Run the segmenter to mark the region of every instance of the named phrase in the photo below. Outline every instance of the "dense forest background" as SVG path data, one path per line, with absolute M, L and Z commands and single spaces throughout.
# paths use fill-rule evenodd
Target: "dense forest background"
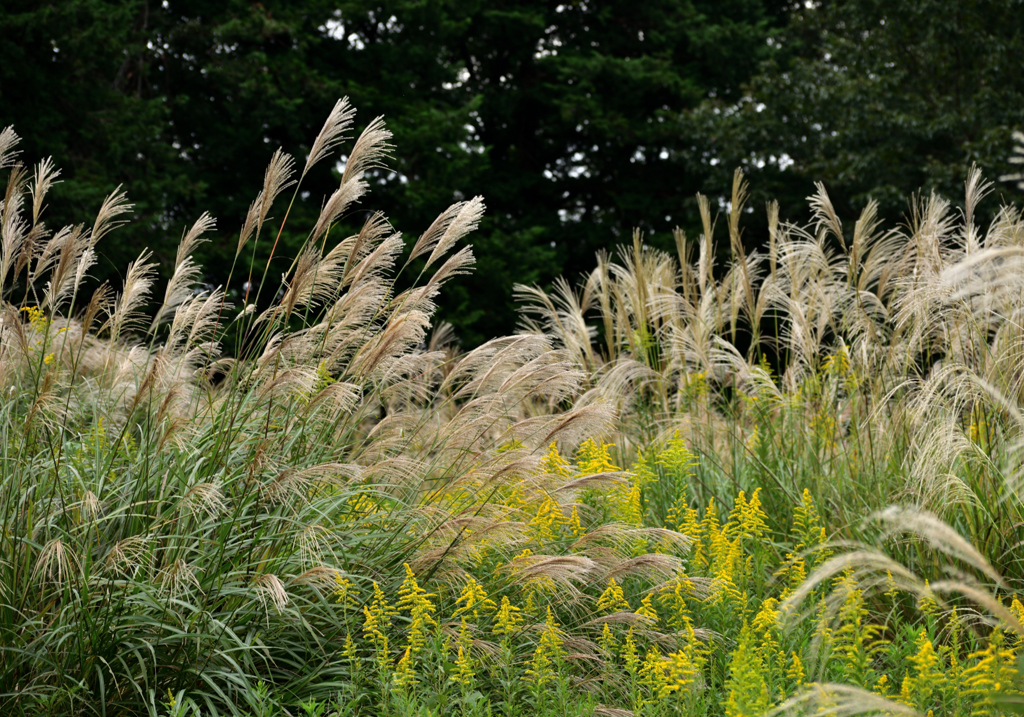
M 1012 130 L 1024 127 L 1024 4 L 1018 0 L 884 2 L 877 0 L 790 3 L 779 0 L 287 0 L 203 2 L 192 0 L 5 0 L 0 11 L 0 127 L 14 124 L 27 164 L 50 155 L 64 171 L 45 212 L 49 228 L 91 220 L 104 196 L 123 183 L 135 205 L 135 220 L 104 240 L 95 277 L 119 285 L 118 272 L 146 245 L 169 267 L 182 230 L 206 209 L 218 218 L 218 239 L 202 248 L 208 284 L 224 283 L 246 208 L 260 189 L 267 160 L 278 146 L 302 159 L 336 99 L 347 95 L 358 110 L 357 129 L 381 114 L 394 134 L 395 158 L 374 176 L 374 191 L 363 207 L 384 210 L 396 228 L 414 237 L 451 201 L 483 194 L 488 217 L 473 238 L 478 269 L 446 289 L 442 313 L 468 346 L 514 327 L 513 283 L 545 283 L 592 268 L 596 250 L 612 250 L 639 227 L 652 245 L 670 247 L 673 226 L 698 234 L 697 190 L 725 202 L 734 168 L 743 167 L 754 191 L 743 239 L 753 248 L 765 240 L 764 200 L 778 198 L 783 218 L 803 221 L 814 181 L 824 182 L 841 216 L 851 218 L 873 197 L 885 218 L 899 219 L 916 190 L 959 198 L 967 169 L 976 162 L 991 179 L 1011 171 Z M 307 177 L 281 235 L 283 272 L 339 178 L 339 167 L 321 166 Z M 256 247 L 257 263 L 269 252 L 270 241 Z M 364 219 L 358 212 L 345 220 L 354 227 Z M 997 191 L 1018 198 L 1012 183 Z

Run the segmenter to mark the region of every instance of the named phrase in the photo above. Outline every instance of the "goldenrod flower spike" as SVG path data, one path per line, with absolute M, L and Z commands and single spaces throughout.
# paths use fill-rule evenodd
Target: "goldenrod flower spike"
M 613 577 L 609 579 L 608 585 L 599 598 L 597 608 L 599 612 L 606 613 L 611 613 L 623 611 L 628 611 L 631 609 L 622 589 Z

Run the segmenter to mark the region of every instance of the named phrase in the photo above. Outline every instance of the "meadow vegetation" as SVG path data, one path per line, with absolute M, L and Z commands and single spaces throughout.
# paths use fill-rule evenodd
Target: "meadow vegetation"
M 0 218 L 0 432 L 0 705 L 4 714 L 191 715 L 758 715 L 771 712 L 992 715 L 1019 696 L 1018 654 L 1024 652 L 1021 475 L 1024 381 L 1024 216 L 1007 206 L 983 229 L 973 217 L 991 186 L 972 170 L 961 208 L 934 194 L 914 199 L 905 225 L 883 228 L 870 203 L 852 228 L 842 226 L 822 186 L 810 199 L 814 221 L 792 226 L 769 204 L 770 244 L 764 253 L 744 249 L 741 223 L 748 190 L 739 172 L 720 228 L 705 197 L 698 197 L 704 230 L 696 241 L 677 231 L 675 255 L 646 247 L 640 235 L 616 253 L 602 253 L 581 282 L 519 288 L 521 331 L 463 352 L 433 313 L 442 286 L 474 264 L 466 239 L 485 212 L 480 197 L 450 206 L 415 241 L 406 243 L 381 214 L 369 214 L 358 235 L 338 237 L 330 229 L 369 189 L 366 172 L 388 158 L 390 133 L 377 118 L 348 147 L 344 175 L 277 288 L 252 261 L 256 244 L 275 244 L 305 173 L 348 138 L 355 112 L 341 100 L 301 166 L 275 152 L 237 240 L 234 272 L 262 290 L 238 296 L 202 289 L 193 253 L 216 223 L 205 213 L 184 233 L 171 278 L 159 286 L 148 251 L 127 268 L 121 288 L 90 285 L 97 244 L 131 209 L 120 189 L 104 202 L 91 226 L 45 227 L 45 196 L 60 175 L 48 159 L 29 169 L 17 161 L 14 129 L 0 133 L 0 167 L 9 173 Z

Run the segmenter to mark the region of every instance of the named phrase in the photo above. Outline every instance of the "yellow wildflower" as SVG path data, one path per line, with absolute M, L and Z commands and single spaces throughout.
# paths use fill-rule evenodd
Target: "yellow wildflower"
M 640 682 L 648 687 L 654 700 L 662 700 L 670 694 L 666 672 L 666 666 L 656 645 L 650 647 L 639 670 Z
M 601 635 L 598 639 L 598 643 L 605 652 L 609 654 L 613 654 L 618 645 L 617 641 L 607 622 L 603 626 Z
M 342 654 L 353 668 L 354 666 L 355 668 L 357 655 L 355 645 L 349 632 L 346 633 Z
M 391 625 L 391 617 L 397 614 L 388 602 L 376 582 L 373 583 L 374 595 L 371 605 L 363 607 L 364 619 L 363 631 L 369 641 L 374 645 L 378 666 L 382 673 L 390 669 L 389 643 L 386 631 Z
M 930 581 L 926 579 L 924 589 L 917 601 L 917 608 L 926 615 L 936 618 L 939 616 L 939 608 L 932 591 L 930 587 Z
M 918 634 L 916 640 L 916 653 L 908 659 L 914 667 L 914 676 L 908 674 L 903 681 L 899 701 L 907 705 L 916 707 L 923 710 L 928 708 L 933 699 L 934 693 L 940 688 L 944 678 L 939 657 L 923 628 Z
M 547 618 L 532 660 L 524 675 L 524 680 L 539 688 L 553 680 L 555 676 L 555 668 L 563 653 L 562 640 L 558 632 L 556 623 L 550 607 L 547 607 Z
M 678 576 L 668 583 L 659 595 L 658 600 L 669 612 L 667 623 L 669 627 L 678 632 L 683 632 L 692 627 L 692 621 L 686 599 L 691 592 L 690 581 L 684 576 Z
M 498 610 L 493 631 L 496 635 L 500 635 L 508 637 L 515 633 L 521 624 L 520 609 L 512 605 L 507 596 L 503 596 L 500 606 Z
M 465 687 L 471 687 L 475 678 L 475 667 L 471 653 L 472 638 L 465 616 L 462 620 L 457 645 L 456 674 L 449 679 Z
M 754 635 L 749 625 L 744 622 L 736 650 L 732 654 L 729 667 L 729 673 L 726 685 L 728 692 L 725 708 L 726 717 L 748 717 L 762 714 L 768 710 L 771 702 L 763 672 L 763 664 L 759 653 L 754 644 Z
M 656 625 L 659 618 L 658 614 L 652 603 L 653 597 L 650 593 L 641 600 L 641 606 L 636 610 L 635 614 L 652 619 L 652 624 Z
M 598 611 L 610 613 L 631 610 L 630 606 L 625 598 L 623 590 L 617 583 L 614 577 L 609 579 L 608 586 L 598 599 Z
M 407 689 L 412 687 L 419 683 L 416 674 L 412 658 L 412 648 L 410 645 L 405 651 L 395 667 L 394 681 L 396 686 L 400 688 Z
M 1012 601 L 1010 608 L 1011 613 L 1015 616 L 1020 623 L 1024 626 L 1024 604 L 1022 604 L 1018 597 L 1015 596 Z M 1024 646 L 1024 635 L 1019 634 L 1015 634 L 1014 639 L 1013 649 L 1019 653 Z
M 411 619 L 409 635 L 409 645 L 413 655 L 419 652 L 425 644 L 428 627 L 437 627 L 437 623 L 433 616 L 436 609 L 430 598 L 435 596 L 420 587 L 410 567 L 407 562 L 404 566 L 407 575 L 399 589 L 399 601 L 396 607 L 409 611 Z
M 416 675 L 415 658 L 425 645 L 429 629 L 438 627 L 433 615 L 436 609 L 431 599 L 434 595 L 420 587 L 410 566 L 406 563 L 404 567 L 406 576 L 399 590 L 399 601 L 397 607 L 408 611 L 411 617 L 408 638 L 408 645 L 395 670 L 395 682 L 399 687 L 407 688 L 419 683 Z
M 699 463 L 695 455 L 686 445 L 677 430 L 671 439 L 667 441 L 666 447 L 657 454 L 656 463 L 662 467 L 667 473 L 682 479 L 688 478 L 693 474 L 693 470 Z
M 574 475 L 571 465 L 560 455 L 556 443 L 552 442 L 547 453 L 541 461 L 541 470 L 547 473 L 567 479 L 572 478 Z
M 825 358 L 823 368 L 827 374 L 840 378 L 845 378 L 849 375 L 851 368 L 850 359 L 845 345 L 840 345 L 839 349 L 834 353 Z
M 668 654 L 667 658 L 665 687 L 666 693 L 685 692 L 695 681 L 699 670 L 693 658 L 692 652 L 687 649 Z
M 614 445 L 610 444 L 599 443 L 593 439 L 586 439 L 581 445 L 577 452 L 577 463 L 579 474 L 583 476 L 609 472 L 614 472 L 622 470 L 611 461 L 609 450 Z
M 639 659 L 634 639 L 634 631 L 631 625 L 627 632 L 621 653 L 627 670 L 631 674 L 636 674 L 639 666 Z
M 834 651 L 841 659 L 846 679 L 862 687 L 868 688 L 874 679 L 871 667 L 874 657 L 888 642 L 878 638 L 882 631 L 882 627 L 867 622 L 871 614 L 864 605 L 863 592 L 856 588 L 852 576 L 846 574 L 842 579 L 838 589 L 845 590 L 845 599 L 839 611 L 840 626 L 834 633 Z
M 994 715 L 999 713 L 995 701 L 998 696 L 1017 693 L 1012 686 L 1017 673 L 1012 651 L 1006 648 L 1004 636 L 1001 630 L 995 629 L 991 635 L 986 649 L 969 655 L 970 659 L 975 659 L 979 661 L 964 672 L 965 694 L 977 697 L 973 715 Z
M 573 537 L 577 538 L 583 535 L 585 532 L 581 524 L 576 504 L 573 505 L 570 517 L 566 525 L 569 529 Z
M 492 612 L 498 607 L 488 596 L 483 586 L 471 576 L 455 603 L 462 606 L 455 611 L 456 617 L 472 611 L 474 619 L 479 620 L 480 611 Z
M 343 577 L 341 573 L 335 571 L 335 590 L 333 594 L 336 603 L 343 605 L 345 607 L 354 607 L 356 603 L 352 591 L 352 582 L 347 578 Z
M 561 507 L 551 497 L 546 497 L 539 507 L 534 518 L 530 520 L 529 525 L 533 530 L 536 539 L 543 542 L 555 539 L 557 527 L 565 521 Z
M 795 688 L 799 688 L 804 684 L 805 678 L 805 674 L 802 662 L 795 651 L 791 653 L 791 659 L 786 672 L 786 677 L 792 683 Z

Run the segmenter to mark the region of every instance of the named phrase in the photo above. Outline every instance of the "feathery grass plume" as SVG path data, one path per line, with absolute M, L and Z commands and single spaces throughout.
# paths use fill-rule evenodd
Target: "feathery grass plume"
M 150 330 L 154 330 L 163 318 L 171 314 L 191 295 L 192 286 L 200 274 L 200 269 L 191 256 L 198 245 L 207 240 L 203 238 L 203 234 L 215 230 L 216 220 L 205 211 L 184 235 L 177 249 L 173 274 L 166 287 L 163 302 L 153 319 Z
M 140 309 L 143 303 L 148 297 L 154 280 L 156 264 L 148 261 L 152 256 L 151 251 L 145 250 L 136 260 L 129 264 L 122 292 L 115 303 L 114 310 L 109 319 L 110 335 L 112 341 L 117 341 L 125 329 L 132 330 L 136 323 L 141 320 Z
M 485 205 L 482 197 L 476 196 L 470 200 L 458 203 L 441 216 L 445 218 L 443 225 L 444 231 L 435 239 L 431 236 L 420 248 L 420 253 L 424 253 L 432 246 L 431 252 L 425 266 L 430 266 L 461 239 L 470 233 L 476 230 L 485 210 Z M 449 213 L 457 207 L 457 211 L 453 214 Z M 414 246 L 414 254 L 417 247 Z
M 658 553 L 649 553 L 627 559 L 610 566 L 605 576 L 609 579 L 622 579 L 628 576 L 642 576 L 649 580 L 664 581 L 682 573 L 683 567 L 682 560 L 674 556 Z
M 44 545 L 37 558 L 32 573 L 32 580 L 39 578 L 44 582 L 53 584 L 62 589 L 69 587 L 69 581 L 80 572 L 80 560 L 64 541 L 60 539 L 52 539 Z
M 56 168 L 51 157 L 47 157 L 36 165 L 33 175 L 33 179 L 29 189 L 32 196 L 32 221 L 33 225 L 37 224 L 45 206 L 43 203 L 48 192 L 54 184 L 59 183 L 60 169 Z
M 554 283 L 554 297 L 550 296 L 543 290 L 518 284 L 514 287 L 516 299 L 525 305 L 520 321 L 524 333 L 546 334 L 559 340 L 562 345 L 579 357 L 582 364 L 588 368 L 597 366 L 591 346 L 597 331 L 586 324 L 585 315 L 593 307 L 593 299 L 578 298 L 568 282 L 559 277 Z M 532 318 L 530 314 L 536 315 L 540 322 Z
M 470 204 L 479 204 L 479 212 L 474 221 L 478 222 L 483 212 L 483 201 L 481 197 L 475 197 L 471 200 L 457 203 L 452 205 L 435 219 L 431 225 L 417 240 L 410 253 L 409 262 L 428 252 L 432 252 L 442 243 L 447 243 L 449 247 L 468 232 L 462 231 L 468 224 L 474 211 Z M 448 239 L 453 235 L 455 239 Z M 432 262 L 428 261 L 427 266 Z
M 29 277 L 29 283 L 33 283 L 47 272 L 55 262 L 69 240 L 73 244 L 84 231 L 84 226 L 79 225 L 75 227 L 66 226 L 55 232 L 37 252 L 34 265 L 30 266 Z
M 898 589 L 917 594 L 925 592 L 924 582 L 898 562 L 883 554 L 866 548 L 841 554 L 833 557 L 823 563 L 780 604 L 780 612 L 784 623 L 798 619 L 801 614 L 796 608 L 806 600 L 818 586 L 839 575 L 848 574 L 854 584 L 866 593 L 881 586 L 891 589 L 894 584 Z M 846 596 L 837 594 L 832 596 L 828 604 L 830 615 L 835 615 Z
M 126 223 L 128 219 L 118 218 L 131 212 L 134 205 L 128 202 L 126 192 L 122 191 L 120 185 L 105 198 L 97 214 L 91 231 L 88 236 L 89 248 L 93 247 L 107 234 L 114 229 Z
M 846 251 L 846 241 L 841 222 L 836 212 L 824 186 L 820 181 L 815 183 L 816 193 L 808 198 L 814 217 L 815 230 L 819 236 L 825 237 L 830 233 Z
M 182 510 L 188 512 L 195 517 L 205 514 L 212 517 L 222 514 L 228 509 L 222 492 L 218 486 L 210 482 L 196 483 L 183 495 L 180 503 Z
M 89 235 L 82 232 L 80 226 L 64 235 L 59 245 L 59 252 L 56 256 L 56 265 L 51 272 L 49 281 L 44 292 L 42 306 L 54 314 L 60 309 L 65 299 L 76 292 L 84 279 L 87 271 L 95 263 L 96 255 Z
M 712 287 L 713 257 L 713 238 L 715 223 L 711 219 L 709 198 L 701 194 L 697 194 L 698 207 L 703 229 L 699 244 L 698 271 L 698 284 L 702 294 L 707 295 Z
M 815 683 L 797 695 L 787 700 L 767 713 L 772 717 L 784 715 L 823 715 L 829 717 L 854 717 L 858 715 L 905 715 L 909 717 L 921 717 L 920 713 L 912 707 L 886 699 L 868 690 L 848 685 L 832 683 Z
M 13 166 L 17 155 L 21 151 L 14 149 L 21 139 L 14 130 L 13 126 L 9 126 L 0 131 L 0 170 Z
M 22 207 L 24 200 L 23 192 L 18 187 L 13 193 L 9 192 L 8 198 L 5 200 L 0 218 L 0 285 L 6 283 L 7 275 L 15 264 L 22 250 L 23 245 L 30 229 L 29 223 L 23 215 Z M 12 178 L 17 171 L 12 172 Z
M 588 576 L 593 573 L 597 565 L 593 560 L 580 556 L 534 555 L 527 555 L 515 559 L 509 564 L 508 569 L 515 583 L 532 588 L 550 588 L 562 591 L 562 599 L 580 594 L 579 585 L 587 580 Z
M 281 613 L 288 605 L 289 597 L 283 583 L 278 576 L 271 573 L 264 573 L 255 576 L 251 581 L 257 597 L 266 612 L 271 603 L 277 612 Z
M 250 205 L 241 229 L 239 234 L 239 238 L 237 242 L 235 256 L 238 257 L 244 247 L 252 237 L 256 231 L 259 221 L 260 212 L 263 202 L 263 195 L 262 190 L 260 192 Z
M 322 159 L 327 158 L 337 145 L 346 140 L 345 133 L 350 129 L 354 117 L 356 113 L 355 108 L 350 105 L 348 98 L 345 97 L 337 101 L 312 145 L 301 176 L 305 176 L 309 169 Z
M 343 185 L 359 179 L 369 170 L 382 167 L 384 161 L 390 157 L 393 147 L 390 143 L 392 136 L 390 130 L 386 129 L 383 117 L 376 117 L 363 130 L 346 160 L 341 183 Z
M 149 540 L 143 536 L 132 536 L 116 542 L 111 546 L 103 564 L 103 570 L 129 577 L 145 568 L 144 560 L 149 552 Z
M 749 196 L 749 188 L 741 169 L 737 168 L 734 173 L 729 215 L 728 222 L 731 249 L 739 272 L 739 282 L 743 292 L 744 306 L 748 317 L 753 318 L 755 314 L 755 306 L 754 289 L 750 265 L 743 245 L 739 222 L 744 207 Z M 759 322 L 752 320 L 752 324 L 756 335 Z
M 969 256 L 980 248 L 980 240 L 979 231 L 974 221 L 974 217 L 977 206 L 992 189 L 994 183 L 983 179 L 982 171 L 973 162 L 965 182 L 965 205 L 963 211 L 963 217 L 961 234 L 964 247 L 965 255 Z
M 947 524 L 928 512 L 903 508 L 896 506 L 890 506 L 873 517 L 886 527 L 885 536 L 891 536 L 906 533 L 919 537 L 944 554 L 967 564 L 979 571 L 1001 587 L 1006 587 L 1002 578 L 989 562 L 978 550 Z
M 310 236 L 310 242 L 315 244 L 327 231 L 332 224 L 347 210 L 350 205 L 362 197 L 368 189 L 368 185 L 362 178 L 362 174 L 358 174 L 353 178 L 342 183 L 326 202 L 321 212 Z
M 260 232 L 272 205 L 280 193 L 295 183 L 291 178 L 295 170 L 293 157 L 279 148 L 274 153 L 265 172 L 263 188 L 259 195 L 260 203 L 258 218 L 256 225 L 256 234 Z
M 191 590 L 198 591 L 202 588 L 195 574 L 195 567 L 182 558 L 177 558 L 158 573 L 158 581 L 165 594 L 172 598 L 180 597 Z
M 475 264 L 475 257 L 471 247 L 467 246 L 461 249 L 449 258 L 445 262 L 434 274 L 425 286 L 422 291 L 426 293 L 435 292 L 442 283 L 455 276 L 467 274 Z

